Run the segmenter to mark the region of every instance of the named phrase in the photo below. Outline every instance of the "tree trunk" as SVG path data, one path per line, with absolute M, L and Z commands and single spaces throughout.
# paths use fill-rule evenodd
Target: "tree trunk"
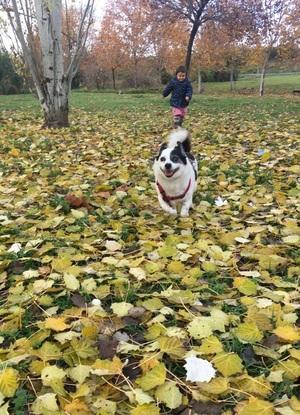
M 32 29 L 25 17 L 25 24 L 21 17 L 24 13 L 30 9 L 29 2 L 19 2 L 16 0 L 11 0 L 11 7 L 7 11 L 7 15 L 11 25 L 12 29 L 20 43 L 22 48 L 24 59 L 30 71 L 44 115 L 44 127 L 54 128 L 65 127 L 69 125 L 68 118 L 69 107 L 68 102 L 72 79 L 75 75 L 78 69 L 79 62 L 85 45 L 89 27 L 92 21 L 92 16 L 94 5 L 94 0 L 88 0 L 84 9 L 77 36 L 76 48 L 66 72 L 64 72 L 62 41 L 62 0 L 32 0 L 35 6 L 38 34 L 40 42 L 40 47 L 41 63 L 36 59 L 33 51 L 36 45 L 33 44 L 34 39 L 29 35 Z M 22 7 L 20 11 L 20 3 Z
M 268 51 L 265 57 L 263 65 L 261 71 L 260 81 L 259 94 L 262 97 L 264 95 L 265 79 L 267 68 L 269 60 L 270 55 L 270 51 Z
M 62 4 L 61 0 L 52 0 L 51 5 L 46 1 L 35 0 L 35 4 L 42 54 L 43 76 L 42 82 L 43 88 L 43 98 L 41 103 L 44 113 L 44 127 L 52 128 L 56 128 L 68 126 L 68 97 L 71 86 L 71 80 L 64 77 L 64 72 L 62 46 L 61 26 Z
M 230 67 L 230 90 L 232 93 L 235 88 L 234 81 L 234 68 L 232 64 Z
M 198 69 L 198 93 L 201 94 L 204 92 L 204 88 L 201 75 L 201 71 L 199 67 Z
M 116 89 L 116 85 L 115 74 L 115 68 L 112 68 L 112 73 L 113 87 L 114 91 Z
M 137 89 L 138 83 L 138 70 L 137 65 L 138 67 L 138 62 L 136 58 L 134 60 L 134 88 Z
M 185 66 L 188 74 L 190 67 L 191 63 L 191 59 L 194 41 L 199 27 L 199 23 L 194 23 L 189 38 L 187 51 L 186 55 Z
M 265 90 L 265 80 L 266 76 L 267 68 L 268 61 L 265 59 L 263 66 L 261 69 L 260 79 L 259 90 L 259 96 L 262 97 L 264 96 Z
M 51 98 L 48 94 L 45 100 L 40 103 L 42 107 L 44 116 L 44 121 L 43 128 L 59 128 L 68 127 L 69 125 L 68 114 L 69 116 L 69 101 L 70 83 L 66 80 L 62 80 L 61 88 L 58 94 L 55 93 Z
M 260 79 L 259 96 L 260 94 L 261 98 L 264 94 L 265 74 L 266 76 L 266 69 L 265 65 L 262 69 Z
M 46 128 L 57 128 L 68 127 L 69 125 L 68 115 L 69 113 L 69 107 L 67 102 L 66 105 L 57 109 L 53 108 L 54 107 L 49 108 L 46 110 L 44 110 L 44 122 L 43 127 Z

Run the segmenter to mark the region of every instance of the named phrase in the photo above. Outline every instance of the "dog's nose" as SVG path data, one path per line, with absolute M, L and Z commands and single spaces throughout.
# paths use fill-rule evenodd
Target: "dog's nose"
M 171 163 L 166 163 L 165 165 L 165 169 L 168 170 L 170 170 L 172 166 Z

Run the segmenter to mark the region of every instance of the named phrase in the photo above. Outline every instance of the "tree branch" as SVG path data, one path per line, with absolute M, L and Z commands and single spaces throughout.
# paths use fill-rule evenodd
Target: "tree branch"
M 12 0 L 12 10 L 7 11 L 7 15 L 9 19 L 12 28 L 16 36 L 19 41 L 23 51 L 24 58 L 31 72 L 33 80 L 36 86 L 38 95 L 41 102 L 43 98 L 42 86 L 38 75 L 37 66 L 33 59 L 25 39 L 24 34 L 22 28 L 18 6 L 16 0 Z M 15 23 L 11 15 L 11 11 L 13 11 L 15 19 Z
M 80 58 L 85 45 L 88 34 L 89 29 L 92 23 L 92 17 L 94 9 L 94 0 L 89 0 L 85 8 L 81 21 L 77 37 L 76 48 L 73 55 L 70 63 L 68 68 L 66 72 L 66 78 L 70 81 L 77 70 Z M 86 28 L 84 27 L 87 19 Z

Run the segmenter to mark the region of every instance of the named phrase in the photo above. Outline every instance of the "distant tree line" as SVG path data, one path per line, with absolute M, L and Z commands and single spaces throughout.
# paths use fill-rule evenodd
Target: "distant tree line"
M 135 85 L 130 68 L 119 68 L 116 78 L 113 83 L 110 71 L 99 66 L 96 73 L 95 68 L 88 67 L 84 58 L 79 70 L 72 81 L 72 89 L 84 88 L 102 90 L 107 88 L 124 89 L 128 89 L 137 87 L 146 89 L 157 88 L 168 83 L 173 75 L 172 68 L 167 70 L 165 66 L 158 72 L 153 64 L 153 58 L 146 57 L 140 61 L 139 72 L 137 78 L 137 85 Z M 8 52 L 0 52 L 0 95 L 5 95 L 25 93 L 31 92 L 33 87 L 31 77 L 29 73 L 18 74 L 14 64 L 14 55 L 10 56 Z M 250 65 L 234 69 L 233 74 L 226 67 L 216 68 L 208 68 L 200 70 L 200 73 L 202 82 L 229 82 L 232 76 L 233 81 L 237 81 L 241 72 L 257 74 L 260 69 L 255 65 Z M 291 70 L 300 70 L 300 65 L 290 62 L 283 62 L 280 56 L 280 52 L 277 48 L 273 48 L 270 58 L 270 66 L 272 71 L 279 72 Z M 194 81 L 198 78 L 194 69 L 190 75 Z M 299 51 L 294 51 L 295 55 Z
M 300 8 L 298 0 L 224 0 L 208 0 L 190 1 L 188 8 L 186 0 L 113 0 L 106 3 L 106 8 L 101 22 L 94 19 L 93 29 L 83 52 L 82 59 L 72 83 L 72 88 L 82 87 L 90 89 L 156 88 L 169 81 L 177 65 L 185 62 L 189 67 L 191 79 L 203 82 L 213 82 L 231 81 L 232 90 L 240 72 L 256 72 L 262 75 L 261 88 L 268 68 L 272 67 L 278 70 L 291 70 L 300 68 L 300 35 L 299 30 Z M 19 93 L 33 86 L 30 73 L 21 67 L 20 58 L 15 66 L 16 54 L 10 56 L 1 52 L 0 93 Z M 62 43 L 64 56 L 68 62 L 76 44 L 82 10 L 71 3 L 62 11 Z M 13 67 L 18 67 L 19 77 Z
M 95 31 L 80 67 L 82 85 L 90 89 L 112 88 L 116 89 L 157 87 L 161 82 L 165 84 L 179 64 L 185 63 L 193 80 L 206 81 L 230 81 L 230 87 L 234 90 L 234 82 L 238 77 L 239 73 L 247 71 L 260 73 L 261 79 L 261 94 L 263 94 L 264 80 L 268 67 L 284 70 L 300 69 L 300 34 L 299 30 L 300 12 L 300 0 L 190 0 L 113 0 L 108 2 L 102 21 L 95 24 Z
M 12 61 L 8 53 L 0 51 L 0 95 L 18 94 L 23 92 L 23 78 L 19 75 L 17 73 L 14 68 Z
M 117 0 L 108 1 L 102 19 L 97 20 L 93 14 L 95 0 L 85 0 L 80 6 L 72 0 L 49 0 L 45 1 L 29 0 L 0 0 L 0 11 L 6 13 L 6 21 L 0 19 L 0 44 L 3 48 L 3 32 L 9 37 L 13 31 L 15 39 L 14 47 L 0 56 L 0 94 L 17 93 L 35 89 L 45 116 L 45 126 L 68 126 L 68 100 L 71 87 L 81 87 L 92 89 L 156 88 L 168 81 L 178 65 L 184 63 L 192 80 L 198 82 L 198 91 L 202 92 L 202 81 L 229 81 L 232 91 L 240 72 L 255 71 L 260 75 L 259 95 L 263 96 L 265 76 L 271 66 L 291 70 L 300 67 L 300 0 Z

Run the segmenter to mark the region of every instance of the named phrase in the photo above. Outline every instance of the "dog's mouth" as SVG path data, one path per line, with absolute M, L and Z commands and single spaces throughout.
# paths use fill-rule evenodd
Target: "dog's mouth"
M 161 169 L 165 176 L 169 178 L 173 176 L 179 169 L 179 167 L 175 168 L 177 169 L 171 170 L 163 170 Z

